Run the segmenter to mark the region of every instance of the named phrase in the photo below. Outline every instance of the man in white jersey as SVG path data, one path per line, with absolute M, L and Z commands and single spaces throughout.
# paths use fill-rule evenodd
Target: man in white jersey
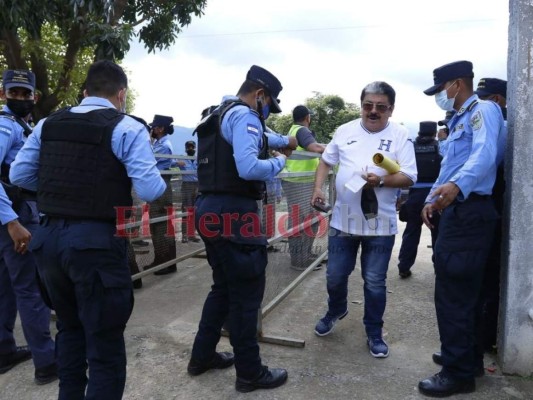
M 361 96 L 361 117 L 339 127 L 322 155 L 316 174 L 312 202 L 326 202 L 322 187 L 332 166 L 339 166 L 335 184 L 337 195 L 330 224 L 327 273 L 328 311 L 317 323 L 314 331 L 319 337 L 331 333 L 336 322 L 348 314 L 347 292 L 349 276 L 354 269 L 359 247 L 361 247 L 361 267 L 364 284 L 364 323 L 367 336 L 367 344 L 373 357 L 383 358 L 388 356 L 389 350 L 382 337 L 383 316 L 386 303 L 386 276 L 397 229 L 396 208 L 395 208 L 397 188 L 407 187 L 415 184 L 417 176 L 416 161 L 412 143 L 408 139 L 408 132 L 406 128 L 389 120 L 394 109 L 395 91 L 388 83 L 378 81 L 368 84 L 363 90 Z M 374 164 L 373 157 L 377 152 L 398 164 L 400 171 L 392 173 Z

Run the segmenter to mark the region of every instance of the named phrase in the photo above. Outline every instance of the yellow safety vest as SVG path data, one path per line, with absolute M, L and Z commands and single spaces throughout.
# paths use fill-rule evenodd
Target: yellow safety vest
M 287 159 L 283 172 L 315 172 L 319 164 L 319 157 L 315 158 L 311 158 L 302 160 L 293 160 Z M 298 177 L 286 177 L 282 180 L 293 182 L 314 182 L 314 175 L 310 176 Z M 295 124 L 290 127 L 288 135 L 296 137 L 298 130 L 304 126 Z M 296 150 L 299 151 L 305 151 L 307 150 L 299 145 Z

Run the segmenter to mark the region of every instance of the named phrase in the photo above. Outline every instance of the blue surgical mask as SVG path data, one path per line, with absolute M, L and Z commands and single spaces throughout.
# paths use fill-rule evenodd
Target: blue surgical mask
M 436 103 L 442 110 L 447 111 L 453 111 L 454 109 L 455 98 L 457 94 L 452 98 L 448 98 L 447 91 L 448 88 L 452 86 L 455 82 L 455 80 L 452 84 L 435 95 L 435 99 Z
M 263 117 L 265 120 L 269 117 L 270 111 L 270 106 L 267 104 L 265 104 L 262 109 Z

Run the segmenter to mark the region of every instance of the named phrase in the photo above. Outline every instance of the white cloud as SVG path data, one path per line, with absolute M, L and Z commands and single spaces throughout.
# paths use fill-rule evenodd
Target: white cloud
M 223 95 L 236 93 L 250 66 L 256 64 L 267 68 L 279 78 L 284 87 L 280 96 L 285 114 L 316 91 L 328 94 L 338 94 L 349 102 L 358 103 L 362 88 L 371 81 L 384 80 L 391 84 L 398 94 L 393 119 L 406 124 L 415 134 L 420 120 L 440 120 L 444 113 L 421 91 L 432 85 L 432 69 L 455 60 L 466 59 L 473 62 L 476 79 L 486 76 L 506 78 L 508 2 L 502 1 L 488 3 L 483 0 L 449 0 L 445 2 L 426 0 L 361 2 L 350 0 L 318 1 L 290 0 L 273 0 L 263 3 L 246 0 L 214 0 L 209 2 L 203 17 L 195 20 L 184 31 L 170 50 L 148 56 L 137 43 L 123 63 L 131 73 L 131 84 L 138 93 L 135 113 L 149 121 L 155 113 L 172 115 L 178 125 L 194 126 L 203 108 L 219 102 Z

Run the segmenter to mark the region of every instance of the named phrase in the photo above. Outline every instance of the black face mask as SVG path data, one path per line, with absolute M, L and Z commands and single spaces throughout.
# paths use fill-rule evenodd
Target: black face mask
M 195 150 L 193 149 L 187 149 L 186 152 L 188 156 L 194 156 L 195 154 Z
M 21 118 L 25 118 L 29 114 L 30 114 L 34 107 L 34 100 L 25 100 L 11 99 L 7 99 L 7 105 L 10 110 L 17 116 Z

